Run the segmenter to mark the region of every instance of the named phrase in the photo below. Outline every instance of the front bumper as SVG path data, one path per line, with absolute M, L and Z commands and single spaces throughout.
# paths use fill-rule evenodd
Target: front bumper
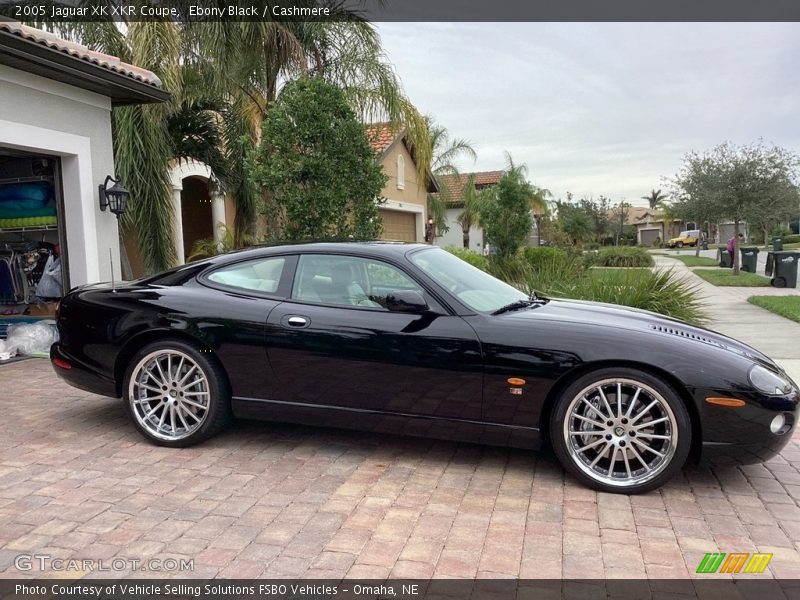
M 784 447 L 789 443 L 800 420 L 800 391 L 794 389 L 791 393 L 784 396 L 767 396 L 752 392 L 745 394 L 740 393 L 727 395 L 745 400 L 745 406 L 740 408 L 727 408 L 714 406 L 703 402 L 701 418 L 702 428 L 702 460 L 715 464 L 751 464 L 763 462 L 779 454 Z M 783 415 L 786 421 L 786 426 L 776 434 L 769 427 L 778 415 Z
M 90 369 L 64 351 L 57 342 L 51 346 L 50 353 L 51 363 L 57 375 L 73 387 L 96 394 L 111 397 L 117 397 L 115 382 L 111 379 L 103 376 Z M 64 365 L 70 365 L 67 369 Z

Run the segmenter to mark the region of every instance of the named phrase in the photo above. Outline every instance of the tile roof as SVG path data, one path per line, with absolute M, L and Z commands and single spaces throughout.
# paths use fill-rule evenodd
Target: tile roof
M 505 172 L 501 170 L 470 173 L 462 173 L 458 175 L 447 175 L 436 178 L 440 188 L 448 193 L 450 203 L 457 203 L 461 202 L 464 188 L 469 180 L 470 176 L 474 176 L 475 186 L 478 189 L 497 184 Z
M 389 123 L 375 123 L 366 125 L 366 132 L 371 146 L 376 152 L 381 153 L 386 151 L 402 132 L 397 129 L 392 127 Z
M 15 21 L 0 20 L 0 32 L 7 32 L 24 39 L 63 53 L 106 69 L 157 88 L 161 88 L 161 80 L 153 72 L 124 62 L 114 56 L 91 50 L 85 46 L 59 37 L 55 34 L 21 24 Z

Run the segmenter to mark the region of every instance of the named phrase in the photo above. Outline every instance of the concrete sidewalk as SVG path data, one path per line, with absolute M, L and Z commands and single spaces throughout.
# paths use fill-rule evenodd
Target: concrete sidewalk
M 712 320 L 708 327 L 723 334 L 728 335 L 750 345 L 771 357 L 782 366 L 795 381 L 800 382 L 800 324 L 748 303 L 746 298 L 756 295 L 800 295 L 800 289 L 778 289 L 770 287 L 732 287 L 714 286 L 697 276 L 681 262 L 667 256 L 653 255 L 657 267 L 670 268 L 691 281 L 706 300 Z

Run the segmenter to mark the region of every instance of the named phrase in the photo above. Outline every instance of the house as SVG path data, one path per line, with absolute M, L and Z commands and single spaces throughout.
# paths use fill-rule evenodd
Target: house
M 635 211 L 631 219 L 631 223 L 637 227 L 637 242 L 639 245 L 650 246 L 654 245 L 657 239 L 663 242 L 679 235 L 683 227 L 683 221 L 679 219 L 670 219 L 656 209 L 636 207 L 632 207 L 630 211 Z
M 408 142 L 405 129 L 393 128 L 389 123 L 377 123 L 366 126 L 367 136 L 371 146 L 377 154 L 377 159 L 388 178 L 380 194 L 385 200 L 378 210 L 383 223 L 382 239 L 404 241 L 421 242 L 425 241 L 425 229 L 427 218 L 427 193 L 436 191 L 435 183 L 420 177 L 413 152 Z
M 417 167 L 404 130 L 394 128 L 385 122 L 366 126 L 368 139 L 389 179 L 380 193 L 386 201 L 378 211 L 383 222 L 383 239 L 424 242 L 428 187 L 420 183 Z M 183 264 L 198 241 L 210 239 L 220 242 L 226 227 L 233 227 L 235 219 L 235 206 L 232 196 L 224 194 L 219 188 L 216 176 L 207 164 L 190 159 L 173 162 L 170 166 L 170 179 L 173 198 L 173 238 L 178 264 Z M 143 271 L 136 259 L 138 253 L 132 242 L 126 243 L 134 274 Z M 260 219 L 257 229 L 263 233 L 267 225 Z
M 14 21 L 0 20 L 0 207 L 0 247 L 5 252 L 0 261 L 6 269 L 22 256 L 36 261 L 35 253 L 50 254 L 61 263 L 63 290 L 77 285 L 120 278 L 120 245 L 117 217 L 109 210 L 102 210 L 99 191 L 108 176 L 115 177 L 112 141 L 111 112 L 113 106 L 163 102 L 169 98 L 156 74 L 44 31 L 26 26 Z M 32 293 L 37 267 L 18 279 L 20 294 L 0 289 L 0 312 L 27 313 L 34 306 Z
M 476 190 L 482 190 L 496 185 L 505 172 L 497 170 L 442 176 L 438 180 L 447 204 L 445 215 L 445 223 L 447 230 L 435 239 L 435 244 L 441 247 L 454 246 L 463 247 L 463 230 L 457 219 L 463 213 L 464 201 L 464 191 L 471 177 L 474 177 L 474 186 Z M 480 226 L 473 224 L 469 230 L 469 248 L 475 251 L 481 252 L 484 245 L 484 232 Z

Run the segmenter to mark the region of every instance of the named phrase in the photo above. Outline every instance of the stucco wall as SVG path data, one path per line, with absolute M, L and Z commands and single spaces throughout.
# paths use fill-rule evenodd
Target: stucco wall
M 441 247 L 454 246 L 463 247 L 463 234 L 461 225 L 457 221 L 458 216 L 463 212 L 463 208 L 448 208 L 446 211 L 446 222 L 449 229 L 444 235 L 436 238 L 435 244 Z M 480 252 L 483 250 L 483 229 L 472 225 L 470 229 L 470 249 Z
M 402 140 L 397 140 L 384 154 L 379 161 L 388 179 L 381 192 L 381 196 L 387 200 L 381 205 L 381 209 L 414 213 L 416 226 L 416 241 L 424 241 L 424 229 L 427 216 L 427 187 L 421 181 L 411 156 Z M 404 161 L 404 183 L 402 189 L 398 188 L 398 169 L 397 156 L 402 156 Z
M 109 248 L 113 257 L 115 278 L 120 279 L 119 241 L 116 217 L 108 211 L 100 212 L 97 187 L 109 175 L 114 175 L 110 114 L 111 106 L 109 98 L 14 69 L 0 65 L 0 146 L 9 147 L 61 157 L 64 188 L 65 214 L 71 285 L 110 280 Z

